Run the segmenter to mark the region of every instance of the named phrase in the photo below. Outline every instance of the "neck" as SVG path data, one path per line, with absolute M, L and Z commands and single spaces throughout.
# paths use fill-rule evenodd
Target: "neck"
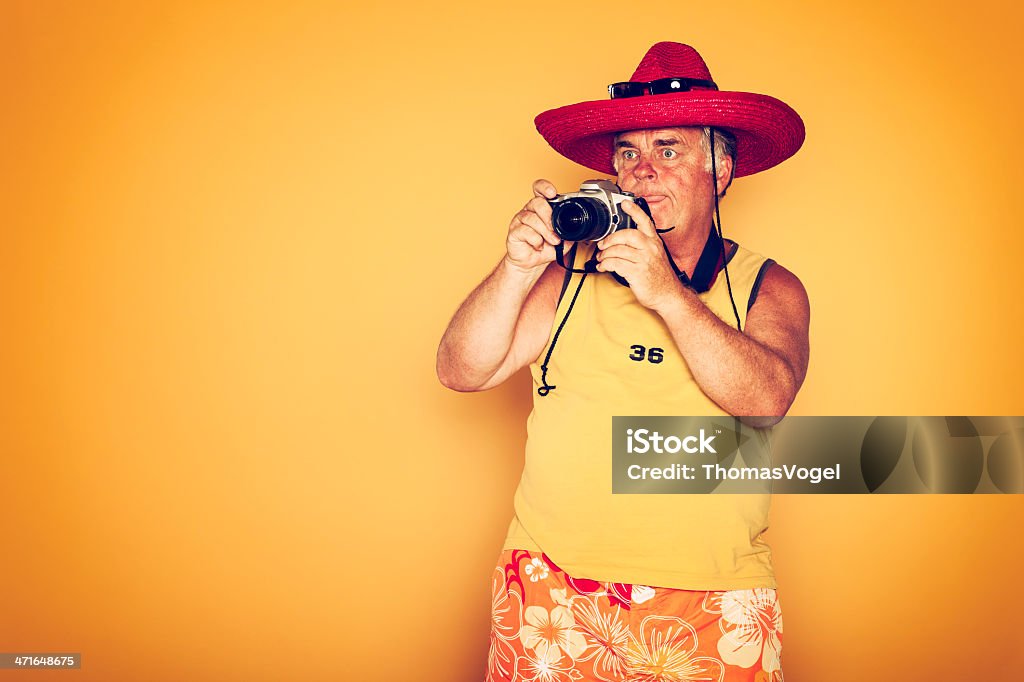
M 692 275 L 709 236 L 711 228 L 711 220 L 709 216 L 701 226 L 689 226 L 681 230 L 678 225 L 676 229 L 662 235 L 670 254 L 678 267 L 689 275 Z

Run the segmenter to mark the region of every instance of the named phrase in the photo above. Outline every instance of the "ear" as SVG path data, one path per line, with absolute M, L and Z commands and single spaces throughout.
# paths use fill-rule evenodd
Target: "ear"
M 723 196 L 726 190 L 731 183 L 733 172 L 733 160 L 731 156 L 727 156 L 719 162 L 716 158 L 717 185 L 716 189 L 719 197 Z

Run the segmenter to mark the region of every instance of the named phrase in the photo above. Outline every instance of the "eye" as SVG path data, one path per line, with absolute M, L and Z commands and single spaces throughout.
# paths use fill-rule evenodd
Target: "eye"
M 622 157 L 627 160 L 631 160 L 637 158 L 637 154 L 636 150 L 627 149 L 622 152 Z
M 675 150 L 671 149 L 664 149 L 662 154 L 664 158 L 669 159 L 675 158 L 679 155 Z

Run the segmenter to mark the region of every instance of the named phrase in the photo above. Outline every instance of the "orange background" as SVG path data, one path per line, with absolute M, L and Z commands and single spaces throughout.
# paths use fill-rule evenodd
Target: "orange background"
M 432 373 L 436 344 L 458 302 L 499 259 L 508 222 L 540 175 L 566 191 L 593 174 L 557 156 L 534 131 L 531 118 L 544 109 L 602 96 L 607 82 L 626 79 L 650 43 L 668 39 L 694 43 L 723 87 L 773 93 L 803 114 L 809 135 L 800 154 L 774 170 L 737 181 L 722 208 L 725 234 L 781 262 L 803 279 L 812 300 L 812 361 L 793 414 L 1024 414 L 1020 295 L 1022 99 L 1021 11 L 1014 2 L 728 3 L 728 17 L 712 3 L 471 3 L 437 6 L 311 2 L 5 2 L 0 15 L 0 377 L 0 651 L 81 651 L 81 672 L 3 672 L 0 678 L 43 680 L 481 680 L 485 664 L 491 572 L 510 517 L 530 401 L 526 374 L 487 394 L 459 395 L 442 389 Z M 786 679 L 795 681 L 1008 679 L 1022 676 L 1021 496 L 776 497 L 771 532 L 785 620 Z

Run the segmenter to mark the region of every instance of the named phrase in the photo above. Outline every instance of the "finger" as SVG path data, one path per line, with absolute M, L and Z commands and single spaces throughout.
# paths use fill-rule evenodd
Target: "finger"
M 538 214 L 546 223 L 550 227 L 551 224 L 552 208 L 547 199 L 543 197 L 535 197 L 528 202 L 524 208 Z
M 622 276 L 628 280 L 635 271 L 636 265 L 630 261 L 620 258 L 609 258 L 600 261 L 596 267 L 599 272 L 614 272 Z
M 615 245 L 628 245 L 638 249 L 644 248 L 646 240 L 646 238 L 636 230 L 620 229 L 608 236 L 598 242 L 598 248 L 603 250 Z
M 643 253 L 639 250 L 628 245 L 618 244 L 607 248 L 599 252 L 598 257 L 599 262 L 610 259 L 619 259 L 637 264 L 642 262 L 643 257 Z
M 510 238 L 516 241 L 524 242 L 536 249 L 540 249 L 544 246 L 546 242 L 543 236 L 536 230 L 530 226 L 521 223 L 510 232 Z
M 553 230 L 550 224 L 550 220 L 546 220 L 541 216 L 534 212 L 525 209 L 520 215 L 520 222 L 531 227 L 542 236 L 543 239 L 553 246 L 558 244 L 561 240 Z
M 536 197 L 543 197 L 549 199 L 553 199 L 557 194 L 555 187 L 551 182 L 545 179 L 538 179 L 533 184 L 533 192 Z
M 556 256 L 555 249 L 551 245 L 544 243 L 543 247 L 539 250 L 542 255 L 542 262 L 550 262 L 555 260 Z
M 654 224 L 650 217 L 638 206 L 632 200 L 625 200 L 621 204 L 625 212 L 632 217 L 637 226 L 637 229 L 642 233 L 648 236 L 656 236 L 657 234 Z

